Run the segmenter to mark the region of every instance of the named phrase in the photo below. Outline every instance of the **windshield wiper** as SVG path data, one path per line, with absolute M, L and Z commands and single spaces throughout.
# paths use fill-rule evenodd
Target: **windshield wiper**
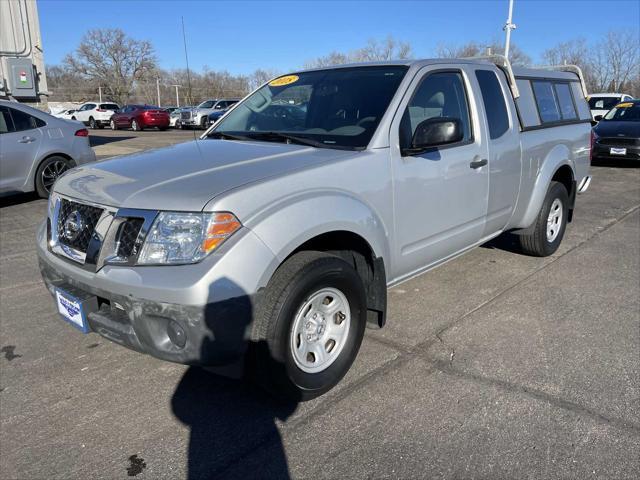
M 287 143 L 291 143 L 315 147 L 318 148 L 327 148 L 344 149 L 344 147 L 325 143 L 307 138 L 292 135 L 274 131 L 249 131 L 244 133 L 249 137 L 267 141 L 283 140 Z
M 212 133 L 207 134 L 207 138 L 217 138 L 230 140 L 245 141 L 251 140 L 250 138 L 245 136 L 226 133 L 227 132 L 215 131 L 210 132 Z

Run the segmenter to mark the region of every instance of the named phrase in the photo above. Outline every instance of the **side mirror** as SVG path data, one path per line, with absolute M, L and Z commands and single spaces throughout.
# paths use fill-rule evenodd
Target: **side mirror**
M 601 121 L 603 119 L 603 115 L 597 115 L 594 117 L 594 121 L 597 122 Z
M 435 117 L 422 121 L 417 127 L 413 136 L 410 148 L 405 150 L 406 153 L 411 154 L 417 153 L 427 148 L 459 142 L 463 139 L 463 134 L 462 123 L 459 118 L 445 117 Z

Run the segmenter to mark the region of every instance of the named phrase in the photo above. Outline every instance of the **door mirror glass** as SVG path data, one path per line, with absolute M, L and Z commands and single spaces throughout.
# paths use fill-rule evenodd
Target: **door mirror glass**
M 411 144 L 411 150 L 419 150 L 431 147 L 459 142 L 463 140 L 463 129 L 461 120 L 457 118 L 447 117 L 435 117 L 423 121 L 419 123 L 414 133 Z

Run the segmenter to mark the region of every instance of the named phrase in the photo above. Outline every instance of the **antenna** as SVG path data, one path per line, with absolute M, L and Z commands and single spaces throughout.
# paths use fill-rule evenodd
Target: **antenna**
M 513 9 L 513 4 L 514 0 L 509 0 L 509 5 L 508 18 L 503 28 L 506 33 L 506 37 L 505 44 L 504 55 L 507 59 L 509 58 L 510 40 L 512 30 L 516 29 L 516 24 L 512 23 Z
M 185 57 L 187 73 L 187 78 L 188 94 L 187 96 L 189 104 L 193 102 L 192 95 L 192 91 L 190 73 L 188 58 L 186 39 L 184 20 L 184 16 L 181 16 L 182 29 L 184 49 L 185 53 Z M 195 129 L 193 131 L 194 136 L 194 140 L 197 140 Z

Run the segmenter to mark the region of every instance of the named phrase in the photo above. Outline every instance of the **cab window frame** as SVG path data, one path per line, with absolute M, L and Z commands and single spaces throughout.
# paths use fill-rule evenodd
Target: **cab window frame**
M 404 108 L 400 113 L 400 121 L 398 125 L 398 137 L 401 157 L 407 157 L 418 156 L 428 152 L 438 151 L 465 146 L 475 143 L 475 131 L 473 121 L 472 106 L 470 101 L 468 79 L 465 71 L 461 68 L 445 68 L 430 70 L 424 73 L 413 90 L 409 99 Z M 468 116 L 469 138 L 453 143 L 433 146 L 424 148 L 419 153 L 406 154 L 402 153 L 409 147 L 402 145 L 402 135 L 401 131 L 403 124 L 403 118 L 407 111 L 423 84 L 430 76 L 444 73 L 453 73 L 459 75 L 461 82 Z

